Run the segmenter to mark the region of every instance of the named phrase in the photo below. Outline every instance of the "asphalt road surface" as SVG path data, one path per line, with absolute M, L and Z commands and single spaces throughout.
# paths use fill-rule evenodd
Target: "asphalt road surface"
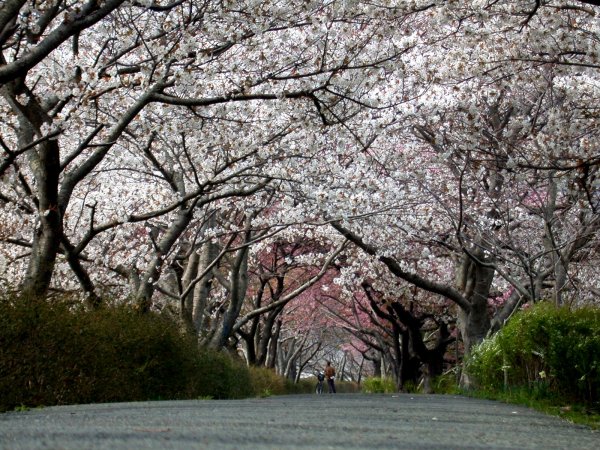
M 272 397 L 263 399 L 175 401 L 104 404 L 51 407 L 21 412 L 0 413 L 0 449 L 59 449 L 63 450 L 108 449 L 357 449 L 600 449 L 600 433 L 518 406 L 456 396 L 339 394 L 318 396 L 311 395 Z

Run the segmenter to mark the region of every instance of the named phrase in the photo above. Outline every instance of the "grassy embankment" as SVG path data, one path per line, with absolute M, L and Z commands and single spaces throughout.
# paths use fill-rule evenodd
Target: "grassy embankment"
M 468 370 L 476 378 L 479 387 L 471 395 L 521 404 L 595 428 L 600 428 L 600 309 L 591 307 L 572 309 L 567 307 L 557 308 L 548 303 L 540 303 L 531 308 L 516 314 L 502 330 L 475 349 L 468 365 Z

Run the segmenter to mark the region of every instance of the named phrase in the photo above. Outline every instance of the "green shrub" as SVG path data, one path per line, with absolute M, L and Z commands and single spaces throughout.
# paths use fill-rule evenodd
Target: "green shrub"
M 198 357 L 194 373 L 195 385 L 195 395 L 199 397 L 208 397 L 217 399 L 234 398 L 241 398 L 253 395 L 253 391 L 251 378 L 249 370 L 244 363 L 236 359 L 227 353 L 210 350 L 203 350 Z
M 276 374 L 274 370 L 264 367 L 255 367 L 253 366 L 249 368 L 252 388 L 252 394 L 255 396 L 261 397 L 273 395 L 281 395 L 289 393 L 294 389 L 294 384 L 291 380 L 287 380 L 283 377 Z
M 433 392 L 437 394 L 459 394 L 460 391 L 457 380 L 457 375 L 455 369 L 434 378 L 432 384 L 433 388 Z
M 479 345 L 472 348 L 468 362 L 467 367 L 468 372 L 471 376 L 476 378 L 478 387 L 484 389 L 492 389 L 497 388 L 503 385 L 505 363 L 504 352 L 500 345 L 500 333 L 497 333 L 491 337 L 482 341 Z
M 600 398 L 600 309 L 588 307 L 572 310 L 565 307 L 559 309 L 548 303 L 542 303 L 516 314 L 502 330 L 491 338 L 486 340 L 473 350 L 466 369 L 476 378 L 480 387 L 484 389 L 500 389 L 511 386 L 528 388 L 533 398 L 543 398 L 554 395 L 592 402 Z
M 0 301 L 0 410 L 11 409 L 20 405 L 28 406 L 156 399 L 196 398 L 203 396 L 218 398 L 236 398 L 252 395 L 249 371 L 244 365 L 221 353 L 199 351 L 195 339 L 182 334 L 176 324 L 164 317 L 153 313 L 141 315 L 127 306 L 109 306 L 91 312 L 66 299 L 48 300 L 2 297 Z
M 368 393 L 391 393 L 398 392 L 394 381 L 390 378 L 386 378 L 372 377 L 373 378 L 368 378 L 363 381 L 362 388 L 363 392 Z
M 180 328 L 170 319 L 155 313 L 141 314 L 128 306 L 108 306 L 95 310 L 87 310 L 79 303 L 68 298 L 48 300 L 0 296 L 0 410 L 46 405 L 159 399 L 198 398 L 236 398 L 314 392 L 316 380 L 309 378 L 296 384 L 275 374 L 274 370 L 263 368 L 250 368 L 228 353 L 199 349 L 195 338 L 181 333 Z M 338 392 L 354 392 L 358 389 L 355 383 L 337 382 Z
M 286 378 L 286 392 L 290 394 L 309 394 L 315 393 L 317 381 L 316 377 L 310 377 L 301 379 L 297 384 Z M 324 383 L 324 391 L 326 391 L 325 381 Z

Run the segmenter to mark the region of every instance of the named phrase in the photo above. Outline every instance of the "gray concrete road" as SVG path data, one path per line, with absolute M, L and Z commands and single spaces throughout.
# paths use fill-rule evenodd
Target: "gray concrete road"
M 55 407 L 0 414 L 0 449 L 59 449 L 63 450 L 108 449 L 388 449 L 600 449 L 600 433 L 517 406 L 455 396 L 337 394 L 333 395 L 289 396 L 229 401 L 198 400 L 85 405 Z

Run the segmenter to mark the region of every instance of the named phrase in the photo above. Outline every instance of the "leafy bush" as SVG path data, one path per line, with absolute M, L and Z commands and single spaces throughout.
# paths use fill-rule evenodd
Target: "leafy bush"
M 315 393 L 317 381 L 316 377 L 310 377 L 301 379 L 297 384 L 286 378 L 286 393 L 291 394 L 309 394 Z M 326 392 L 326 387 L 324 381 L 324 392 Z
M 505 364 L 505 354 L 500 344 L 500 338 L 501 331 L 472 348 L 467 365 L 468 373 L 477 380 L 477 387 L 484 389 L 490 389 L 497 388 L 503 385 Z
M 253 395 L 252 383 L 250 373 L 245 364 L 226 353 L 209 350 L 204 350 L 199 354 L 193 375 L 195 384 L 195 395 L 198 397 L 208 397 L 217 399 L 234 398 L 241 398 Z
M 392 393 L 397 392 L 397 388 L 392 378 L 387 378 L 371 377 L 373 378 L 368 378 L 363 381 L 362 390 L 366 393 Z
M 361 387 L 358 383 L 349 381 L 336 381 L 335 384 L 336 389 L 337 393 L 354 393 L 361 392 Z
M 600 309 L 588 307 L 574 310 L 566 308 L 557 308 L 548 303 L 541 303 L 528 310 L 517 313 L 501 331 L 475 348 L 468 363 L 468 370 L 483 389 L 500 389 L 512 386 L 527 387 L 533 397 L 542 398 L 554 395 L 593 402 L 600 398 Z
M 264 367 L 249 367 L 253 395 L 261 397 L 273 395 L 281 395 L 289 393 L 294 389 L 294 384 L 283 377 L 276 374 L 274 370 Z
M 0 411 L 20 407 L 33 407 L 43 405 L 186 398 L 237 398 L 298 393 L 313 393 L 315 384 L 311 378 L 296 384 L 277 375 L 270 368 L 251 368 L 227 353 L 199 349 L 193 337 L 183 334 L 174 322 L 158 314 L 141 314 L 126 306 L 108 306 L 91 311 L 68 299 L 30 299 L 0 296 Z M 337 383 L 339 392 L 356 392 L 356 384 Z
M 32 406 L 60 404 L 157 399 L 194 398 L 205 396 L 216 398 L 242 397 L 252 394 L 249 372 L 246 367 L 224 354 L 209 352 L 200 352 L 194 339 L 181 333 L 175 323 L 157 314 L 141 314 L 125 306 L 113 306 L 87 312 L 78 304 L 65 300 L 17 299 L 13 297 L 0 298 L 0 411 L 20 405 Z

